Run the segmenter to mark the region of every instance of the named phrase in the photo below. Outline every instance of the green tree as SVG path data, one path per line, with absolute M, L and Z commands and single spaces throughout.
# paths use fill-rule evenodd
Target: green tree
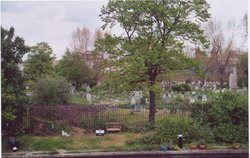
M 57 76 L 52 76 L 54 77 L 49 76 L 45 76 L 42 78 L 38 79 L 38 81 L 34 84 L 33 91 L 33 98 L 35 103 L 38 104 L 50 105 L 59 104 L 65 104 L 68 102 L 70 95 L 70 84 L 65 78 Z
M 71 52 L 68 50 L 66 50 L 65 54 L 59 62 L 60 63 L 56 66 L 56 70 L 58 74 L 58 75 L 63 76 L 73 84 L 75 85 L 77 91 L 85 82 L 87 84 L 91 82 L 90 73 L 90 71 L 88 67 L 85 62 L 84 57 L 82 54 L 83 53 L 75 52 Z
M 35 46 L 31 47 L 31 50 L 28 56 L 28 58 L 24 66 L 24 75 L 27 80 L 35 81 L 39 78 L 40 78 L 44 75 L 51 74 L 51 73 L 53 69 L 53 59 L 55 58 L 53 55 L 53 51 L 51 47 L 45 42 L 40 42 Z
M 1 27 L 1 84 L 2 96 L 1 100 L 2 114 L 2 131 L 6 132 L 10 134 L 16 134 L 17 130 L 22 130 L 22 125 L 21 127 L 23 112 L 24 112 L 25 96 L 24 89 L 25 89 L 23 76 L 19 68 L 18 69 L 18 64 L 21 64 L 23 55 L 29 51 L 29 47 L 25 45 L 25 41 L 21 38 L 17 36 L 15 36 L 14 32 L 14 28 L 12 27 L 8 30 Z
M 248 87 L 248 53 L 245 53 L 241 55 L 237 64 L 238 76 L 238 83 L 239 87 Z
M 105 38 L 96 42 L 96 51 L 106 51 L 109 55 L 110 59 L 107 63 L 111 71 L 113 81 L 110 85 L 114 85 L 121 91 L 138 89 L 149 92 L 150 103 L 149 122 L 154 123 L 155 119 L 155 96 L 160 86 L 156 78 L 161 74 L 165 74 L 169 72 L 169 70 L 184 69 L 192 67 L 197 70 L 198 64 L 193 60 L 189 58 L 183 53 L 183 49 L 186 43 L 190 43 L 203 44 L 203 46 L 207 46 L 207 41 L 205 37 L 204 32 L 200 27 L 200 23 L 207 21 L 210 15 L 208 11 L 209 6 L 205 0 L 178 0 L 155 0 L 151 1 L 109 1 L 109 3 L 101 9 L 101 14 L 100 16 L 104 24 L 103 28 L 112 27 L 118 22 L 124 31 L 124 36 L 114 36 L 106 35 Z M 118 83 L 116 85 L 115 79 Z

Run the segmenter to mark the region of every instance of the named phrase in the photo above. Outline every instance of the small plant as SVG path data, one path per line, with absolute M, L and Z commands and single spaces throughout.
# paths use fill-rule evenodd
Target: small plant
M 207 145 L 207 143 L 205 139 L 202 139 L 197 142 L 199 150 L 200 149 L 206 149 L 207 147 L 206 143 Z
M 205 139 L 202 139 L 198 141 L 197 144 L 200 145 L 206 145 L 207 143 Z
M 240 144 L 238 143 L 234 143 L 232 147 L 234 149 L 240 149 Z
M 192 149 L 198 149 L 198 147 L 197 142 L 193 141 L 189 144 L 189 148 Z

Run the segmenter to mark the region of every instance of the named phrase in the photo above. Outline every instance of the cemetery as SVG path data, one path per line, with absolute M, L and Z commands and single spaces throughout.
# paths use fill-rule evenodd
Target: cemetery
M 163 147 L 170 146 L 173 150 L 177 150 L 178 144 L 177 136 L 182 133 L 183 139 L 183 149 L 192 149 L 191 144 L 198 144 L 203 141 L 208 149 L 219 148 L 232 148 L 235 143 L 240 144 L 241 148 L 247 148 L 247 130 L 243 131 L 248 125 L 243 123 L 247 120 L 247 111 L 243 111 L 247 108 L 247 89 L 232 89 L 220 88 L 216 82 L 206 82 L 202 85 L 196 81 L 189 83 L 190 91 L 181 91 L 171 90 L 170 92 L 159 95 L 157 100 L 156 125 L 150 125 L 148 122 L 149 108 L 147 99 L 141 95 L 142 93 L 138 91 L 131 92 L 127 99 L 123 100 L 123 104 L 116 104 L 116 102 L 105 104 L 90 103 L 96 100 L 90 100 L 86 97 L 87 104 L 79 105 L 71 104 L 73 105 L 47 106 L 42 105 L 30 106 L 24 126 L 29 127 L 26 132 L 27 136 L 18 137 L 17 141 L 23 145 L 22 148 L 29 150 L 46 150 L 55 151 L 61 148 L 68 150 L 96 150 L 104 151 L 109 149 L 116 150 L 159 150 L 161 145 L 161 150 L 167 150 Z M 202 127 L 201 121 L 209 121 L 210 117 L 218 117 L 220 115 L 228 115 L 229 122 L 233 124 L 230 128 L 232 136 L 228 138 L 222 137 L 223 128 L 219 129 L 206 126 Z M 217 102 L 225 104 L 222 108 L 227 108 L 226 104 L 231 104 L 231 109 L 224 109 L 226 113 L 217 114 L 218 116 L 208 116 L 207 110 L 220 107 L 210 107 Z M 42 147 L 42 143 L 54 144 L 52 149 L 50 146 Z M 231 116 L 227 114 L 238 111 L 237 116 Z M 172 86 L 176 85 L 187 84 L 183 82 L 175 82 Z M 220 123 L 225 126 L 227 118 Z M 223 143 L 220 147 L 216 142 Z M 227 100 L 220 100 L 222 96 Z M 115 145 L 111 142 L 120 142 Z M 82 144 L 78 147 L 73 144 Z M 238 122 L 230 122 L 239 119 Z M 112 100 L 119 100 L 119 98 L 115 98 Z M 6 139 L 4 145 L 7 145 L 7 141 Z M 103 146 L 98 144 L 106 144 Z M 85 97 L 83 95 L 78 97 Z M 236 131 L 240 132 L 234 134 Z
M 155 0 L 149 1 L 109 0 L 111 1 L 56 2 L 20 3 L 21 9 L 40 12 L 39 16 L 35 14 L 30 23 L 39 19 L 43 22 L 49 19 L 49 28 L 29 32 L 25 43 L 19 26 L 15 31 L 14 25 L 1 26 L 1 80 L 2 154 L 6 157 L 101 157 L 152 157 L 225 157 L 225 155 L 235 157 L 246 157 L 249 148 L 248 71 L 247 26 L 247 13 L 243 14 L 240 20 L 230 23 L 227 29 L 214 19 L 211 9 L 216 3 L 209 0 Z M 16 10 L 15 3 L 3 2 L 3 17 Z M 54 41 L 33 43 L 38 39 L 29 40 L 35 35 L 39 40 L 40 34 L 46 35 L 43 40 L 53 36 Z M 45 6 L 50 7 L 49 12 L 45 14 L 37 6 Z M 93 12 L 98 5 L 98 13 L 92 16 L 87 11 Z M 95 28 L 90 23 L 91 19 L 95 23 L 103 22 Z M 77 18 L 86 11 L 87 18 Z M 80 22 L 86 22 L 91 29 L 85 26 Z M 66 22 L 56 29 L 61 22 Z M 27 18 L 17 18 L 25 21 Z M 46 25 L 38 23 L 40 27 Z M 28 23 L 26 31 L 30 29 Z M 233 36 L 236 31 L 238 36 Z

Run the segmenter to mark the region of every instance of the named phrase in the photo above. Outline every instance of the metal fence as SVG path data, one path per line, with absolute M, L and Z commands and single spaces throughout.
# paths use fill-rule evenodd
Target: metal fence
M 142 128 L 148 123 L 149 110 L 149 106 L 144 106 L 138 105 L 134 106 L 128 105 L 97 105 L 65 106 L 59 105 L 61 106 L 32 106 L 27 113 L 28 120 L 34 120 L 42 122 L 51 123 L 58 121 L 62 122 L 70 126 L 80 127 L 84 129 L 94 130 L 97 129 L 104 128 L 105 124 L 111 122 L 118 122 L 122 124 L 122 126 L 125 130 L 129 129 Z M 169 106 L 165 108 L 157 108 L 155 117 L 156 121 L 159 120 L 165 116 L 171 114 L 187 114 L 189 113 L 187 108 L 183 108 L 176 106 Z

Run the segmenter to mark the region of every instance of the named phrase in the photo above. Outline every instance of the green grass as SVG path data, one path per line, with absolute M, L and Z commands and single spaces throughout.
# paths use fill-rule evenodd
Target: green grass
M 79 105 L 88 104 L 88 102 L 84 97 L 76 96 L 71 96 L 69 103 L 76 104 L 81 104 Z
M 145 135 L 146 134 L 124 133 L 117 133 L 113 134 L 109 134 L 102 137 L 98 137 L 93 134 L 88 134 L 81 137 L 77 137 L 47 136 L 27 136 L 29 135 L 19 137 L 16 139 L 22 143 L 21 151 L 42 151 L 52 153 L 57 153 L 57 150 L 62 149 L 66 150 L 66 151 L 71 153 L 97 151 L 126 151 L 159 150 L 160 145 L 149 144 L 129 143 Z M 233 144 L 207 144 L 208 149 L 231 149 Z M 4 148 L 7 143 L 7 138 L 3 137 L 2 142 L 2 152 L 8 152 L 10 151 Z M 241 148 L 248 148 L 248 144 L 240 144 Z M 189 148 L 189 144 L 184 144 L 184 150 Z M 174 147 L 177 147 L 177 144 L 173 144 Z
M 92 134 L 88 134 L 84 136 L 80 137 L 70 136 L 71 137 L 53 136 L 27 136 L 29 135 L 18 137 L 17 139 L 22 145 L 21 150 L 24 151 L 44 151 L 55 152 L 56 150 L 63 149 L 68 151 L 87 150 L 109 151 L 112 150 L 130 150 L 132 146 L 127 144 L 127 141 L 130 141 L 134 139 L 143 136 L 139 134 L 119 133 L 105 135 L 104 137 L 97 137 L 94 133 Z M 1 151 L 6 152 L 9 150 L 5 148 L 7 144 L 7 138 L 3 138 L 2 146 L 4 150 Z M 135 145 L 135 148 L 138 149 L 138 145 Z

